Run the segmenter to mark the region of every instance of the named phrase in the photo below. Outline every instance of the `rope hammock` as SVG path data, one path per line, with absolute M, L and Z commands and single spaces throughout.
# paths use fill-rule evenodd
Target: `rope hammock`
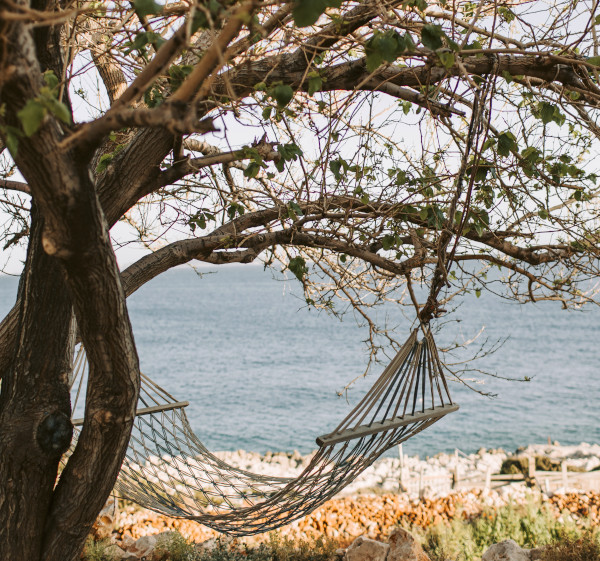
M 218 531 L 234 536 L 250 535 L 275 529 L 309 513 L 339 492 L 386 451 L 418 433 L 458 408 L 451 399 L 440 359 L 430 329 L 423 327 L 425 337 L 419 341 L 416 328 L 400 350 L 359 403 L 334 430 L 317 438 L 318 449 L 303 472 L 296 478 L 270 477 L 249 472 L 227 464 L 209 451 L 193 433 L 184 410 L 189 402 L 180 402 L 143 374 L 137 413 L 128 449 L 115 489 L 124 497 L 152 510 L 171 516 L 195 520 Z M 82 388 L 87 362 L 82 347 L 75 360 L 74 379 L 80 379 L 74 408 Z M 73 421 L 78 435 L 82 419 Z

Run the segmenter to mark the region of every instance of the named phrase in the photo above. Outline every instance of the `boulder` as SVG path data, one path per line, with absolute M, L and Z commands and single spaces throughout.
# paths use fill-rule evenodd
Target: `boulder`
M 362 536 L 360 536 L 347 548 L 345 556 L 345 561 L 385 561 L 390 545 Z
M 409 532 L 402 528 L 398 527 L 391 532 L 388 541 L 390 548 L 387 559 L 387 561 L 431 561 L 423 550 L 421 546 Z
M 157 544 L 158 540 L 158 535 L 150 535 L 146 536 L 143 536 L 128 546 L 127 549 L 128 552 L 133 554 L 137 557 L 140 558 L 144 557 L 151 558 L 152 553 Z
M 530 550 L 523 549 L 515 542 L 509 539 L 491 546 L 482 556 L 482 561 L 531 561 Z

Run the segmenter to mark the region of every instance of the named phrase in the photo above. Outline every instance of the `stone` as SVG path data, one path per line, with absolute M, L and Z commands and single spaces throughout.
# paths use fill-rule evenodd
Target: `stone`
M 140 558 L 143 557 L 151 558 L 150 557 L 153 551 L 156 546 L 158 539 L 158 535 L 150 535 L 146 536 L 142 536 L 127 548 L 127 551 Z
M 398 527 L 391 532 L 388 541 L 390 548 L 387 559 L 387 561 L 431 561 L 423 550 L 421 546 L 409 532 L 402 528 Z
M 92 533 L 96 540 L 102 540 L 110 537 L 113 531 L 117 514 L 117 504 L 115 499 L 111 497 L 100 512 L 96 521 L 92 529 Z
M 362 536 L 358 536 L 348 548 L 345 555 L 345 561 L 385 561 L 390 545 Z
M 510 539 L 491 546 L 482 556 L 482 561 L 530 561 L 530 551 L 522 549 L 517 543 Z
M 199 552 L 210 552 L 217 548 L 219 544 L 216 538 L 210 538 L 203 542 L 195 544 L 195 549 Z

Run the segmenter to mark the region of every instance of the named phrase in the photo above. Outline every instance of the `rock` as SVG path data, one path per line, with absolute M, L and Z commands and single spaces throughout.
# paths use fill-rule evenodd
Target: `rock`
M 130 535 L 126 534 L 121 538 L 121 548 L 127 551 L 129 551 L 132 546 L 134 545 L 135 541 Z
M 139 559 L 135 554 L 125 551 L 115 544 L 112 544 L 107 547 L 105 551 L 107 555 L 111 558 L 120 561 L 133 561 Z
M 361 536 L 360 536 L 347 548 L 345 556 L 345 561 L 385 561 L 390 546 L 381 542 Z
M 128 552 L 133 554 L 139 558 L 144 557 L 150 558 L 153 551 L 156 546 L 158 539 L 158 535 L 150 535 L 146 536 L 142 536 L 127 548 Z
M 110 498 L 100 512 L 96 521 L 92 529 L 92 533 L 96 540 L 102 540 L 110 537 L 114 528 L 117 515 L 117 503 L 115 498 Z
M 429 557 L 426 555 L 421 546 L 410 533 L 402 528 L 396 527 L 392 532 L 388 540 L 390 548 L 387 561 L 430 561 Z
M 216 538 L 211 538 L 203 542 L 195 544 L 195 549 L 199 552 L 208 552 L 212 551 L 217 548 L 218 542 Z
M 517 543 L 510 539 L 491 546 L 482 556 L 482 561 L 530 561 L 530 551 L 522 549 Z

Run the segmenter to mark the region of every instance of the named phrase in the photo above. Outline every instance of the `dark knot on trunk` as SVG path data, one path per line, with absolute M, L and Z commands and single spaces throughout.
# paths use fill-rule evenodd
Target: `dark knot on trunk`
M 44 453 L 50 456 L 62 455 L 69 447 L 73 433 L 73 426 L 69 417 L 62 412 L 56 411 L 45 416 L 42 420 L 38 427 L 36 437 L 37 442 Z

